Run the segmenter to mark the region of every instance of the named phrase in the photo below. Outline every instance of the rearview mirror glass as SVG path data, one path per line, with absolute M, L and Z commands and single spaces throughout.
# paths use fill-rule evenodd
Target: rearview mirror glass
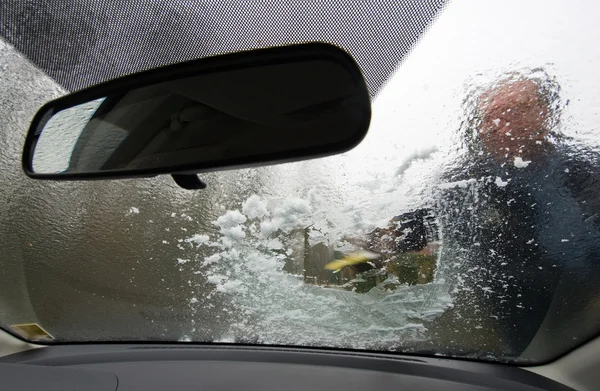
M 228 168 L 260 165 L 318 157 L 347 151 L 359 143 L 366 133 L 370 119 L 370 102 L 367 89 L 358 67 L 349 55 L 335 47 L 323 44 L 307 44 L 238 53 L 204 59 L 153 70 L 105 83 L 51 102 L 40 109 L 33 122 L 25 145 L 23 165 L 27 175 L 36 178 L 61 179 L 83 179 L 132 177 L 171 173 L 195 173 Z

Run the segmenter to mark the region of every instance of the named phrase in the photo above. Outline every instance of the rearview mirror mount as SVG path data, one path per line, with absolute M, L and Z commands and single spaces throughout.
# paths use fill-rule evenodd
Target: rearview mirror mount
M 350 55 L 334 46 L 320 42 L 235 53 L 191 61 L 139 73 L 103 83 L 49 102 L 40 109 L 32 121 L 23 151 L 23 169 L 28 176 L 35 179 L 76 180 L 131 178 L 171 174 L 179 185 L 186 188 L 201 188 L 206 185 L 196 177 L 197 173 L 288 162 L 327 156 L 347 151 L 359 144 L 366 134 L 370 121 L 370 97 L 360 69 Z

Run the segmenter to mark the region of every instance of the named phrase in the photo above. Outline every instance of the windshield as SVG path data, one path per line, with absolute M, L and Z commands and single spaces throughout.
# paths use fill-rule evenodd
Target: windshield
M 168 175 L 149 179 L 76 183 L 32 181 L 21 172 L 20 155 L 26 127 L 39 105 L 72 89 L 114 76 L 110 73 L 88 73 L 76 55 L 70 71 L 43 65 L 44 73 L 18 51 L 17 27 L 5 26 L 0 48 L 1 183 L 0 324 L 4 330 L 43 343 L 134 341 L 192 342 L 326 347 L 445 356 L 522 363 L 539 363 L 558 357 L 595 336 L 600 329 L 600 289 L 594 278 L 600 270 L 599 166 L 600 32 L 592 7 L 555 2 L 449 2 L 408 53 L 392 49 L 385 65 L 359 58 L 373 95 L 373 117 L 368 135 L 358 147 L 342 155 L 296 163 L 201 175 L 209 187 L 198 192 L 179 189 Z M 383 36 L 364 34 L 364 46 L 390 46 Z M 402 10 L 386 10 L 383 1 L 377 12 L 387 12 L 388 25 Z M 432 5 L 413 41 L 438 9 Z M 290 26 L 291 11 L 278 10 Z M 338 9 L 343 21 L 355 11 Z M 103 61 L 99 52 L 92 55 L 95 64 Z M 398 65 L 393 72 L 387 70 L 390 63 Z

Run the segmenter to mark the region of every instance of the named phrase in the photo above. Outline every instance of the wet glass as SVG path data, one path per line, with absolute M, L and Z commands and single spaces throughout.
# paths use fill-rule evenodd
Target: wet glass
M 70 184 L 18 182 L 16 174 L 3 180 L 14 184 L 2 216 L 7 220 L 2 246 L 12 263 L 12 277 L 1 296 L 18 295 L 21 306 L 1 306 L 0 321 L 8 331 L 11 325 L 38 322 L 56 341 L 192 341 L 314 346 L 391 351 L 524 363 L 543 362 L 572 349 L 598 333 L 600 293 L 594 279 L 600 267 L 600 230 L 598 226 L 598 119 L 600 49 L 596 44 L 600 31 L 589 9 L 545 2 L 521 4 L 450 3 L 374 101 L 372 125 L 366 139 L 353 151 L 336 157 L 256 169 L 206 174 L 207 189 L 197 193 L 180 190 L 167 178 L 117 182 Z

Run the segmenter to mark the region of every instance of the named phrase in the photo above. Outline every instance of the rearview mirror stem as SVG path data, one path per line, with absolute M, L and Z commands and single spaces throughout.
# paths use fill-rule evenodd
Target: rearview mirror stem
M 172 174 L 172 177 L 176 184 L 184 189 L 189 190 L 198 190 L 205 189 L 208 185 L 200 179 L 197 174 Z

